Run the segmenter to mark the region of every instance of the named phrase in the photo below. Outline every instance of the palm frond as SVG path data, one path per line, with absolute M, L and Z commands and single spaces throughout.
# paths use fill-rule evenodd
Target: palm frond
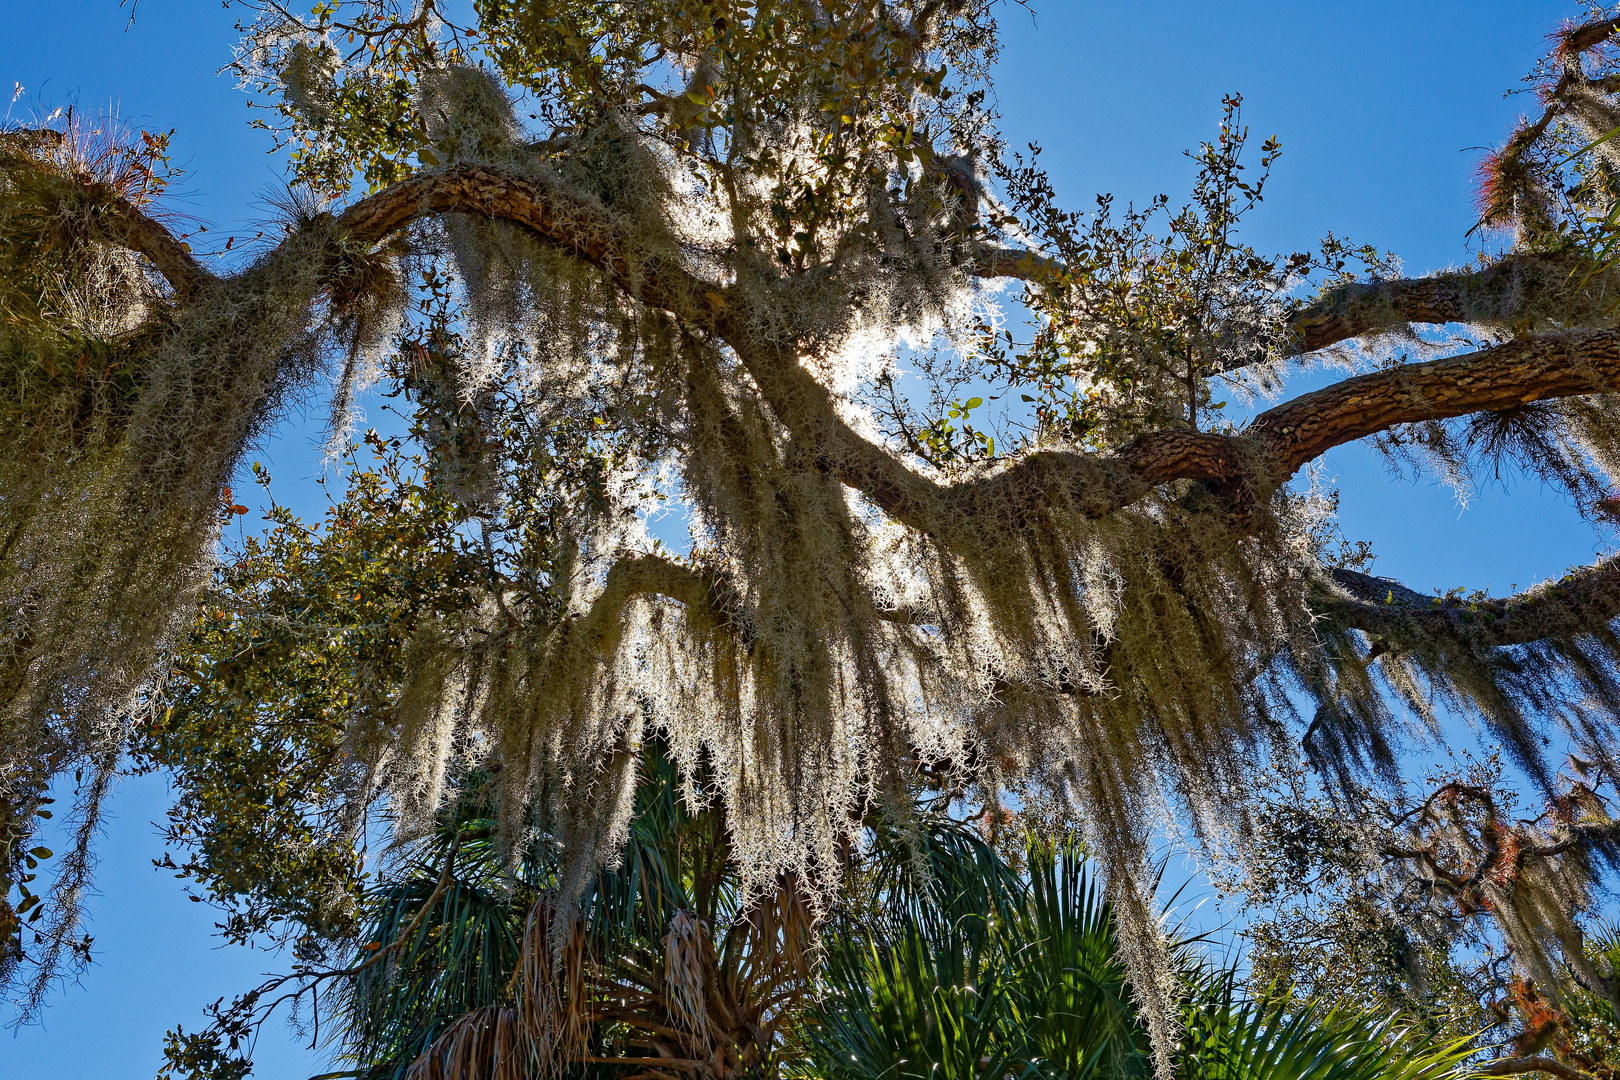
M 1115 936 L 1113 914 L 1095 877 L 1089 873 L 1081 847 L 1073 841 L 1046 843 L 1032 840 L 1028 848 L 1029 900 L 1007 937 L 1007 957 L 1015 991 L 1018 1029 L 1028 1041 L 1024 1058 L 1076 1078 L 1094 1075 L 1143 1076 L 1151 1072 L 1147 1048 Z
M 1326 1008 L 1314 1002 L 1300 1002 L 1286 995 L 1256 999 L 1240 993 L 1233 973 L 1211 978 L 1200 998 L 1185 1009 L 1185 1033 L 1179 1069 L 1184 1080 L 1443 1080 L 1464 1074 L 1464 1062 L 1473 1051 L 1471 1041 L 1446 1042 L 1395 1017 L 1381 1018 L 1355 1011 Z

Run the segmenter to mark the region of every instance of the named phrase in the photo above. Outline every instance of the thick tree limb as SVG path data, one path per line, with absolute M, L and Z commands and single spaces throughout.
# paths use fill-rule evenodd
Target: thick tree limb
M 1620 30 L 1620 16 L 1592 21 L 1566 29 L 1559 34 L 1558 55 L 1566 59 L 1588 50 L 1609 40 Z
M 1014 489 L 1034 500 L 1066 483 L 1083 512 L 1100 515 L 1130 504 L 1156 485 L 1179 479 L 1199 480 L 1219 489 L 1232 489 L 1247 482 L 1263 488 L 1286 481 L 1305 464 L 1333 448 L 1401 425 L 1504 409 L 1532 401 L 1620 390 L 1620 329 L 1547 334 L 1460 356 L 1354 377 L 1264 411 L 1238 436 L 1166 430 L 1141 436 L 1111 456 L 1055 452 L 1031 455 L 992 479 L 950 486 L 947 498 L 966 502 L 987 498 L 997 489 Z
M 601 654 L 611 652 L 622 632 L 624 610 L 633 599 L 663 598 L 677 602 L 699 617 L 717 626 L 734 626 L 738 621 L 725 599 L 721 582 L 693 568 L 656 555 L 636 554 L 620 558 L 609 570 L 602 590 L 583 617 L 582 638 Z
M 609 273 L 632 297 L 665 309 L 732 344 L 777 416 L 821 464 L 899 521 L 932 535 L 950 536 L 961 517 L 989 504 L 1037 509 L 1063 491 L 1086 513 L 1100 516 L 1130 504 L 1161 483 L 1187 478 L 1229 488 L 1251 477 L 1262 486 L 1282 481 L 1326 450 L 1405 423 L 1448 418 L 1548 398 L 1602 392 L 1620 387 L 1620 331 L 1581 331 L 1526 339 L 1463 356 L 1348 379 L 1262 413 L 1241 437 L 1171 431 L 1145 435 L 1112 455 L 1053 452 L 1032 455 L 992 477 L 942 485 L 928 479 L 852 429 L 837 413 L 831 395 L 800 362 L 789 344 L 764 340 L 758 328 L 772 321 L 758 308 L 771 298 L 752 297 L 741 287 L 706 282 L 666 259 L 631 260 L 635 247 L 609 212 L 541 181 L 511 176 L 486 166 L 469 165 L 408 180 L 358 202 L 337 220 L 353 239 L 377 241 L 427 213 L 475 213 L 514 221 Z M 1450 320 L 1448 292 L 1458 288 L 1439 278 L 1433 283 L 1387 283 L 1376 287 L 1405 304 L 1408 312 Z M 1355 303 L 1345 302 L 1339 314 L 1318 323 L 1317 340 L 1358 327 Z
M 1422 279 L 1350 284 L 1334 290 L 1300 312 L 1294 320 L 1299 351 L 1310 352 L 1346 339 L 1408 323 L 1478 322 L 1515 328 L 1549 322 L 1552 311 L 1564 325 L 1581 324 L 1583 315 L 1607 317 L 1613 307 L 1613 283 L 1606 274 L 1593 281 L 1584 280 L 1589 269 L 1567 255 L 1530 253 L 1509 256 L 1481 270 L 1440 274 Z M 1566 107 L 1569 92 L 1589 84 L 1578 63 L 1580 54 L 1614 39 L 1620 18 L 1606 18 L 1567 28 L 1558 34 L 1555 55 L 1564 67 L 1557 81 L 1543 92 L 1548 105 L 1537 120 L 1516 132 L 1503 153 L 1518 154 L 1541 138 L 1554 118 Z
M 1349 283 L 1331 290 L 1319 300 L 1301 310 L 1292 323 L 1299 352 L 1312 352 L 1349 339 L 1411 323 L 1438 324 L 1467 321 L 1468 313 L 1464 298 L 1469 286 L 1484 280 L 1507 281 L 1515 277 L 1512 271 L 1518 268 L 1518 260 L 1505 260 L 1482 273 L 1446 273 L 1418 279 Z
M 1274 478 L 1284 479 L 1329 449 L 1406 423 L 1457 417 L 1488 410 L 1502 410 L 1536 400 L 1620 391 L 1620 330 L 1586 330 L 1529 337 L 1457 357 L 1411 365 L 1351 378 L 1295 399 L 1258 415 L 1243 437 L 1265 444 L 1273 460 Z
M 1442 274 L 1420 279 L 1350 283 L 1339 287 L 1299 311 L 1291 321 L 1296 349 L 1305 354 L 1345 340 L 1413 323 L 1441 324 L 1468 320 L 1466 297 L 1476 292 L 1506 292 L 1501 286 L 1516 284 L 1523 270 L 1523 257 L 1504 260 L 1486 271 Z M 976 254 L 972 273 L 984 278 L 1009 278 L 1040 286 L 1060 283 L 1068 268 L 1062 262 L 1025 249 L 984 246 Z
M 1378 577 L 1342 568 L 1332 571 L 1333 582 L 1344 594 L 1324 601 L 1318 611 L 1353 628 L 1384 636 L 1399 637 L 1415 628 L 1427 634 L 1461 636 L 1483 647 L 1518 645 L 1553 637 L 1569 639 L 1602 627 L 1620 615 L 1620 555 L 1565 576 L 1557 582 L 1546 582 L 1509 597 L 1478 600 L 1423 595 L 1392 579 Z
M 667 310 L 712 332 L 724 303 L 717 284 L 704 281 L 665 259 L 643 255 L 636 239 L 624 236 L 623 226 L 605 209 L 544 180 L 521 177 L 484 165 L 462 165 L 441 172 L 424 174 L 395 184 L 352 205 L 336 221 L 352 239 L 365 243 L 378 242 L 427 214 L 463 213 L 511 221 L 524 226 L 573 255 L 610 273 L 622 289 L 646 304 Z
M 703 280 L 664 259 L 631 260 L 636 244 L 608 212 L 548 183 L 514 176 L 483 165 L 467 165 L 406 180 L 354 204 L 337 221 L 354 241 L 377 242 L 426 214 L 467 213 L 513 221 L 612 275 L 621 288 L 639 301 L 671 312 L 694 328 L 710 333 L 729 343 L 746 365 L 777 414 L 826 465 L 898 519 L 931 532 L 927 507 L 936 500 L 930 483 L 880 447 L 859 436 L 837 414 L 829 394 L 787 346 L 763 339 L 758 327 L 775 322 L 762 308 L 770 302 L 741 288 Z
M 1612 272 L 1589 276 L 1593 267 L 1567 254 L 1529 253 L 1508 256 L 1481 269 L 1441 273 L 1424 278 L 1352 283 L 1334 288 L 1296 314 L 1292 321 L 1297 351 L 1312 352 L 1351 338 L 1387 331 L 1415 323 L 1434 325 L 1457 322 L 1495 326 L 1519 332 L 1541 325 L 1601 325 L 1613 322 L 1616 283 Z
M 215 278 L 165 226 L 138 209 L 127 204 L 119 208 L 98 214 L 94 220 L 94 230 L 103 241 L 132 250 L 145 257 L 169 284 L 178 300 L 189 301 Z

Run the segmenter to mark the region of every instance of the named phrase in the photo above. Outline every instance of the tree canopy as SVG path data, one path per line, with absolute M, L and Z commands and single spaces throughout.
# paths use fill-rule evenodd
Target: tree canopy
M 1165 1076 L 1183 1016 L 1147 868 L 1152 823 L 1171 816 L 1259 891 L 1278 862 L 1279 776 L 1353 820 L 1381 798 L 1381 813 L 1330 838 L 1306 814 L 1284 840 L 1400 894 L 1416 927 L 1485 920 L 1535 994 L 1620 1003 L 1620 974 L 1589 949 L 1583 922 L 1620 849 L 1612 808 L 1620 701 L 1620 566 L 1611 557 L 1509 597 L 1429 592 L 1367 573 L 1370 550 L 1344 541 L 1308 467 L 1329 449 L 1359 440 L 1453 478 L 1509 461 L 1559 487 L 1595 522 L 1615 515 L 1620 426 L 1616 221 L 1620 211 L 1616 19 L 1603 11 L 1559 31 L 1534 79 L 1541 107 L 1484 166 L 1480 225 L 1506 237 L 1501 254 L 1421 280 L 1395 277 L 1387 257 L 1328 235 L 1318 250 L 1270 257 L 1240 239 L 1281 147 L 1267 139 L 1252 162 L 1238 97 L 1228 98 L 1188 202 L 1071 210 L 1038 160 L 1002 144 L 987 82 L 998 49 L 993 0 L 478 0 L 460 17 L 432 0 L 324 0 L 309 17 L 254 0 L 235 62 L 294 173 L 279 232 L 233 274 L 210 270 L 165 222 L 166 141 L 73 122 L 0 132 L 0 811 L 6 873 L 0 970 L 31 1001 L 84 947 L 75 918 L 99 801 L 126 751 L 183 780 L 173 828 L 236 935 L 285 934 L 312 958 L 356 929 L 357 843 L 380 813 L 397 845 L 428 835 L 475 775 L 493 793 L 495 847 L 515 859 L 541 834 L 560 845 L 553 901 L 563 919 L 627 842 L 645 746 L 662 739 L 690 807 L 720 806 L 741 895 L 773 896 L 787 877 L 824 913 L 874 820 L 911 829 L 919 789 L 998 816 L 1077 827 L 1104 873 L 1133 994 Z M 376 455 L 319 526 L 275 510 L 269 532 L 216 566 L 222 523 L 245 511 L 228 487 L 290 401 L 325 387 L 336 448 L 348 446 L 354 395 L 381 383 L 411 419 L 409 440 L 372 439 Z M 1477 776 L 1410 793 L 1394 753 L 1451 714 L 1473 723 L 1525 777 L 1546 812 L 1519 817 Z M 54 783 L 79 774 L 78 843 L 44 899 L 29 890 L 41 853 L 32 839 Z M 690 517 L 689 547 L 652 539 L 647 518 L 673 505 Z M 1355 372 L 1304 394 L 1289 382 L 1327 363 Z M 1553 730 L 1578 747 L 1570 769 L 1545 756 Z M 988 423 L 987 396 L 1023 405 Z

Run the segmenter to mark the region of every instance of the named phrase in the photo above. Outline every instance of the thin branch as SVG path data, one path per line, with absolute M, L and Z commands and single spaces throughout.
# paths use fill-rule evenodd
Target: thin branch
M 971 271 L 975 276 L 987 278 L 1010 278 L 1036 284 L 1049 284 L 1061 278 L 1067 268 L 1063 262 L 1026 249 L 984 245 L 975 250 Z
M 318 973 L 317 979 L 351 976 L 361 974 L 390 954 L 403 948 L 416 933 L 427 914 L 438 902 L 454 878 L 455 858 L 462 840 L 487 830 L 459 830 L 445 856 L 444 866 L 433 891 L 423 903 L 402 933 L 398 934 L 392 942 L 376 951 L 365 962 L 347 969 Z
M 1477 1073 L 1484 1076 L 1508 1076 L 1539 1072 L 1543 1072 L 1564 1080 L 1596 1080 L 1591 1074 L 1565 1065 L 1545 1056 L 1527 1056 L 1499 1059 L 1478 1068 Z
M 438 902 L 453 880 L 456 854 L 463 839 L 487 834 L 487 830 L 458 830 L 445 857 L 444 866 L 433 890 L 419 908 L 409 924 L 387 945 L 380 948 L 363 962 L 348 968 L 318 971 L 302 968 L 271 980 L 262 985 L 254 992 L 255 996 L 272 992 L 288 982 L 306 982 L 290 994 L 277 999 L 266 1010 L 266 1017 L 281 1000 L 300 997 L 325 980 L 362 974 L 388 956 L 402 948 L 413 938 L 427 914 Z

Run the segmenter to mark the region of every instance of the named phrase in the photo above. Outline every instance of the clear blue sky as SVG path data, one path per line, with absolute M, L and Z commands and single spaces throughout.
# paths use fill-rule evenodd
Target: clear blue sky
M 1247 237 L 1262 250 L 1305 249 L 1328 230 L 1399 253 L 1412 274 L 1466 260 L 1464 235 L 1473 223 L 1470 182 L 1480 146 L 1501 142 L 1529 98 L 1502 99 L 1529 68 L 1549 31 L 1580 8 L 1552 0 L 1272 0 L 1244 2 L 1037 0 L 1036 20 L 1010 7 L 999 93 L 1010 143 L 1041 142 L 1054 180 L 1073 206 L 1085 206 L 1096 191 L 1114 191 L 1124 200 L 1184 194 L 1192 172 L 1180 152 L 1211 134 L 1223 94 L 1240 91 L 1255 136 L 1278 135 L 1285 153 Z M 134 125 L 174 131 L 175 160 L 187 170 L 175 208 L 225 232 L 252 234 L 283 174 L 228 76 L 214 74 L 230 57 L 233 15 L 214 0 L 141 0 L 135 21 L 115 0 L 5 0 L 0 45 L 0 88 L 24 87 L 13 121 L 72 102 L 85 111 L 112 109 Z M 246 988 L 279 963 L 274 957 L 217 947 L 206 907 L 186 902 L 176 882 L 150 866 L 162 849 L 154 826 L 167 804 L 160 780 L 128 781 L 114 798 L 91 910 L 99 960 L 78 986 L 55 995 L 43 1027 L 0 1036 L 0 1078 L 144 1080 L 156 1072 L 165 1028 L 202 1026 L 201 1006 Z M 1420 588 L 1460 585 L 1504 590 L 1591 560 L 1604 540 L 1532 481 L 1486 490 L 1466 511 L 1432 482 L 1391 483 L 1379 462 L 1350 447 L 1326 459 L 1343 490 L 1344 529 L 1382 552 L 1376 569 Z M 280 495 L 313 505 L 309 479 L 320 465 L 311 423 L 294 423 L 257 454 L 274 468 Z M 273 1024 L 260 1042 L 258 1077 L 297 1080 L 321 1071 L 321 1061 Z

